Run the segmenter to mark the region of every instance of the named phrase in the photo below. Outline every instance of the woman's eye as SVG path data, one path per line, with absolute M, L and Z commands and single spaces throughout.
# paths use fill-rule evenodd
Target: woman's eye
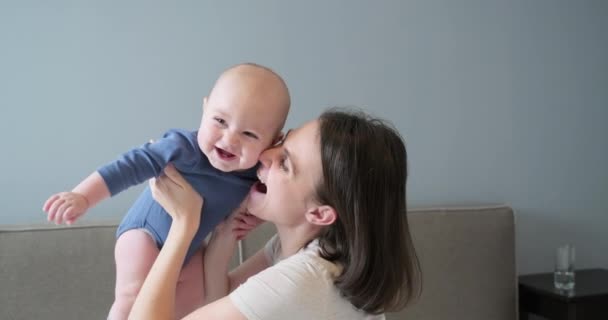
M 288 169 L 286 163 L 286 158 L 284 157 L 280 159 L 279 166 L 284 172 L 288 172 Z

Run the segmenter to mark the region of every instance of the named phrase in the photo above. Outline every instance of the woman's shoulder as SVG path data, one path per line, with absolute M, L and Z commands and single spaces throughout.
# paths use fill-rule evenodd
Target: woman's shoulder
M 313 240 L 295 254 L 286 258 L 281 258 L 281 243 L 277 234 L 275 234 L 266 244 L 264 248 L 264 253 L 270 265 L 273 266 L 280 264 L 284 266 L 288 264 L 294 264 L 298 265 L 302 263 L 312 266 L 312 269 L 307 269 L 307 271 L 323 272 L 327 271 L 334 277 L 338 276 L 341 269 L 333 263 L 322 258 L 319 253 L 318 240 Z
M 290 256 L 282 259 L 280 258 L 281 248 L 281 243 L 276 235 L 268 241 L 264 249 L 264 253 L 271 266 L 248 279 L 249 283 L 258 282 L 265 283 L 275 288 L 280 288 L 279 292 L 281 292 L 287 297 L 292 294 L 299 295 L 304 291 L 317 292 L 328 292 L 334 289 L 334 280 L 341 273 L 341 268 L 335 264 L 322 258 L 319 254 L 319 248 L 316 240 L 311 242 L 307 246 Z
M 230 295 L 232 300 L 243 313 L 249 315 L 265 315 L 259 319 L 283 319 L 287 317 L 294 319 L 347 319 L 376 320 L 385 319 L 383 315 L 374 316 L 357 309 L 344 297 L 340 293 L 334 282 L 341 269 L 335 264 L 320 257 L 317 246 L 313 243 L 293 255 L 280 261 L 247 280 L 245 284 L 238 288 Z
M 300 285 L 308 286 L 310 295 L 319 297 L 321 301 L 314 302 L 324 306 L 323 309 L 332 314 L 337 319 L 353 319 L 376 320 L 385 320 L 384 314 L 378 315 L 370 315 L 354 307 L 340 292 L 335 284 L 335 280 L 341 273 L 343 269 L 340 265 L 322 258 L 320 254 L 320 249 L 317 240 L 314 240 L 304 248 L 294 255 L 282 261 L 283 266 L 280 267 L 291 270 L 300 275 Z M 298 299 L 302 299 L 301 295 Z
M 329 281 L 333 284 L 333 280 L 341 274 L 342 267 L 335 263 L 322 258 L 320 254 L 320 249 L 318 244 L 318 240 L 314 240 L 295 254 L 281 261 L 280 263 L 284 263 L 289 265 L 289 267 L 316 276 L 323 278 Z

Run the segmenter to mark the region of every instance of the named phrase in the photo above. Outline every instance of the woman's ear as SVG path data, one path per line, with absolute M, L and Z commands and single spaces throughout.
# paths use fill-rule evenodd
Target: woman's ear
M 337 213 L 334 208 L 328 205 L 324 205 L 316 207 L 311 209 L 307 212 L 305 216 L 308 222 L 315 225 L 322 226 L 327 226 L 333 224 L 337 218 Z

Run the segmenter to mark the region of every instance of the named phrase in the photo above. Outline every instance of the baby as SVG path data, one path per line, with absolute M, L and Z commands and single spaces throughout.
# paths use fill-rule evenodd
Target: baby
M 279 139 L 290 107 L 290 99 L 287 87 L 281 77 L 268 68 L 254 64 L 239 64 L 224 71 L 217 80 L 208 97 L 204 98 L 202 120 L 198 131 L 170 129 L 159 139 L 129 151 L 110 164 L 103 166 L 80 183 L 70 192 L 64 192 L 53 195 L 45 203 L 43 209 L 48 215 L 48 221 L 71 224 L 97 203 L 124 190 L 161 174 L 164 167 L 171 162 L 204 198 L 201 223 L 188 251 L 177 290 L 176 310 L 178 314 L 194 309 L 202 299 L 202 267 L 201 248 L 205 237 L 227 216 L 240 205 L 255 181 L 258 158 L 260 153 Z M 116 269 L 115 301 L 110 311 L 109 319 L 126 319 L 136 296 L 168 234 L 171 218 L 158 203 L 153 200 L 150 190 L 147 186 L 118 226 L 115 251 Z

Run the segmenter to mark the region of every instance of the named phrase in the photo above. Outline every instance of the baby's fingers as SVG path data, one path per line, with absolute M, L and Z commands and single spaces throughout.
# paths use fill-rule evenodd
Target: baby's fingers
M 249 232 L 245 231 L 236 230 L 235 229 L 234 234 L 237 240 L 241 240 L 245 238 L 248 233 Z
M 55 201 L 51 204 L 51 205 L 48 212 L 49 213 L 47 219 L 49 221 L 54 221 L 57 214 L 59 207 L 66 201 L 63 199 L 59 199 Z
M 241 215 L 241 221 L 248 226 L 252 228 L 255 227 L 263 222 L 263 220 L 253 215 L 249 214 L 245 214 Z
M 65 201 L 64 200 L 63 204 L 58 207 L 56 211 L 55 218 L 55 223 L 58 224 L 62 224 L 64 221 L 65 217 L 65 213 L 67 209 L 72 207 L 72 203 L 69 199 Z
M 48 212 L 50 208 L 51 205 L 60 197 L 59 194 L 55 194 L 47 199 L 43 206 L 43 211 Z
M 61 214 L 65 213 L 68 209 L 73 207 L 73 201 L 67 200 L 58 208 L 58 213 L 62 213 Z
M 64 215 L 65 223 L 69 225 L 71 225 L 82 213 L 73 206 L 69 206 L 65 211 Z
M 64 211 L 59 211 L 59 209 L 55 216 L 54 223 L 58 225 L 63 223 L 65 219 L 65 216 Z

